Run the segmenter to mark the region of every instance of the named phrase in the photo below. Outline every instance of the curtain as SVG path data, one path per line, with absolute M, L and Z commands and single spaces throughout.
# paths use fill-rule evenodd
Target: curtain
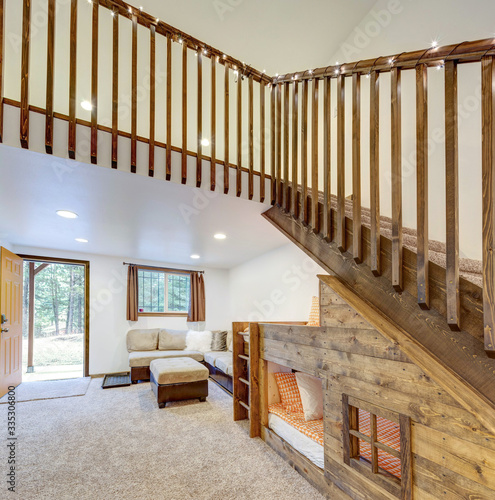
M 132 321 L 138 321 L 138 270 L 137 266 L 130 265 L 128 268 L 127 287 L 127 320 Z
M 194 272 L 195 273 L 191 273 L 191 295 L 190 299 L 189 312 L 187 320 L 189 322 L 198 322 L 205 321 L 205 292 L 204 279 L 202 274 Z

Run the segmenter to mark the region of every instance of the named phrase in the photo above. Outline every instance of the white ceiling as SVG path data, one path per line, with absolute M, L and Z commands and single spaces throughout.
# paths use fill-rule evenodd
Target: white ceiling
M 265 69 L 270 76 L 333 64 L 329 59 L 334 54 L 341 44 L 375 4 L 377 0 L 188 0 L 132 0 L 127 2 L 137 7 L 142 6 L 144 11 L 228 54 L 260 70 Z
M 120 256 L 130 259 L 154 261 L 219 268 L 231 268 L 287 243 L 287 239 L 260 216 L 270 206 L 221 194 L 215 194 L 169 182 L 77 162 L 54 161 L 50 156 L 0 145 L 0 197 L 2 204 L 0 215 L 0 239 L 15 245 Z M 63 219 L 55 214 L 58 209 L 72 210 L 80 216 L 76 220 Z M 220 241 L 212 237 L 217 232 L 225 233 L 228 239 Z M 90 243 L 77 243 L 74 238 L 87 238 Z M 198 261 L 189 257 L 195 253 L 201 256 Z

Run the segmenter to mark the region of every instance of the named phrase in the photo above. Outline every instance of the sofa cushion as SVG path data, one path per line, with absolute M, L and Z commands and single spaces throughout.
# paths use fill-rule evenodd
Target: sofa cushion
M 209 376 L 209 371 L 205 366 L 192 359 L 187 357 L 179 358 L 158 359 L 151 361 L 150 370 L 157 384 L 161 385 L 183 383 L 195 382 L 207 380 Z
M 226 351 L 227 349 L 227 336 L 228 332 L 219 330 L 217 331 L 212 331 L 211 351 Z
M 186 340 L 187 330 L 182 330 L 162 329 L 159 331 L 158 344 L 158 350 L 182 350 L 186 349 Z
M 226 342 L 227 344 L 227 350 L 232 352 L 233 350 L 233 335 L 232 331 L 228 331 Z
M 188 330 L 186 338 L 186 349 L 191 350 L 205 352 L 211 351 L 212 331 L 200 331 Z
M 224 351 L 214 351 L 210 352 L 204 353 L 204 360 L 212 366 L 215 367 L 216 365 L 215 366 L 216 359 L 220 356 L 226 352 Z
M 164 351 L 155 350 L 157 351 L 137 351 L 129 353 L 129 363 L 130 367 L 142 367 L 149 366 L 152 360 L 157 359 L 184 357 L 188 357 L 200 362 L 204 360 L 203 353 L 196 351 L 182 351 L 178 350 Z
M 158 343 L 158 339 L 159 329 L 157 328 L 155 329 L 137 329 L 128 331 L 126 339 L 127 343 L 127 349 L 129 352 L 136 351 L 152 351 L 157 349 Z
M 215 367 L 222 371 L 228 375 L 233 376 L 233 356 L 231 352 L 223 352 L 218 355 L 215 360 Z

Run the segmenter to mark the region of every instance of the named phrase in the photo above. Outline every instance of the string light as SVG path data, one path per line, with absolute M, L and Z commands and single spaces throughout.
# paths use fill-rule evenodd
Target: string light
M 156 23 L 159 23 L 160 19 L 158 18 L 156 18 Z
M 264 68 L 262 72 L 264 75 L 266 72 L 266 71 Z
M 207 50 L 205 47 L 203 50 L 203 54 L 206 55 L 208 54 Z
M 114 17 L 115 16 L 115 12 L 113 11 L 111 11 L 111 16 Z
M 439 71 L 444 67 L 444 62 L 443 60 L 439 62 L 439 64 L 436 69 Z
M 180 37 L 179 36 L 178 43 L 182 44 L 183 42 L 182 38 Z
M 130 6 L 128 9 L 129 13 L 133 14 L 132 13 L 132 9 Z
M 437 40 L 433 40 L 431 43 L 431 47 L 434 49 L 438 47 L 439 44 Z
M 313 74 L 313 70 L 311 69 L 307 72 L 309 72 L 309 74 Z
M 392 65 L 393 65 L 394 61 L 394 59 L 392 58 L 389 59 L 389 64 Z
M 222 59 L 226 59 L 226 55 L 224 53 L 222 57 L 224 58 Z
M 140 6 L 139 9 L 142 13 L 143 10 L 143 6 Z

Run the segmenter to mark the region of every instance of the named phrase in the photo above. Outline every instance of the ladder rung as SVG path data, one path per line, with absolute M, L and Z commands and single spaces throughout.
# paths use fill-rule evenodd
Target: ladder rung
M 239 404 L 247 410 L 249 411 L 250 409 L 249 405 L 248 405 L 244 402 L 243 401 L 239 401 Z
M 241 377 L 239 377 L 239 381 L 240 381 L 246 385 L 248 385 L 249 387 L 250 383 L 250 382 L 245 379 Z
M 238 357 L 245 360 L 249 360 L 249 356 L 243 355 L 244 354 L 239 354 Z
M 249 332 L 240 331 L 236 333 L 240 334 L 238 335 L 242 335 L 244 336 L 249 335 Z

